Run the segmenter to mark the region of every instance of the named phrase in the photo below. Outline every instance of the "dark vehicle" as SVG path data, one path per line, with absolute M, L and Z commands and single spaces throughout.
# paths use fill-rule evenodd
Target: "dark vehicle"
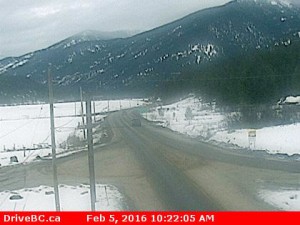
M 132 119 L 131 124 L 133 127 L 141 127 L 141 123 L 140 119 Z

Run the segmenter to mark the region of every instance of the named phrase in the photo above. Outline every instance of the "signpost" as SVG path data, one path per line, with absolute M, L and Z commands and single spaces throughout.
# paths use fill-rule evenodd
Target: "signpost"
M 93 141 L 92 126 L 91 101 L 90 97 L 88 95 L 86 102 L 86 115 L 87 127 L 87 131 L 88 151 L 88 158 L 89 168 L 90 182 L 90 186 L 91 204 L 91 210 L 95 212 L 96 196 L 95 178 L 94 159 Z
M 248 133 L 249 147 L 251 149 L 255 149 L 256 135 L 256 130 L 252 129 L 254 130 L 249 130 Z

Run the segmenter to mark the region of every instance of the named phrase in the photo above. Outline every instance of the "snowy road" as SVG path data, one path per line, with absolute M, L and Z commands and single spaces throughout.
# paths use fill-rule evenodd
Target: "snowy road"
M 140 116 L 129 111 L 121 113 L 115 114 L 108 119 L 118 132 L 125 142 L 134 153 L 139 162 L 142 163 L 144 170 L 148 171 L 147 178 L 151 183 L 155 191 L 164 203 L 166 209 L 177 210 L 189 210 L 193 209 L 208 210 L 228 209 L 233 210 L 276 210 L 273 207 L 267 204 L 257 197 L 257 194 L 261 188 L 284 186 L 295 187 L 299 187 L 300 169 L 299 161 L 287 160 L 282 159 L 278 156 L 265 154 L 255 154 L 252 152 L 236 151 L 228 150 L 212 146 L 187 137 L 156 126 L 142 119 L 142 127 L 131 127 L 131 119 Z
M 168 161 L 161 150 L 165 150 L 165 142 L 155 140 L 152 135 L 147 133 L 143 126 L 139 127 L 132 126 L 131 120 L 139 116 L 132 113 L 125 113 L 121 114 L 114 114 L 110 120 L 112 124 L 112 127 L 118 127 L 120 132 L 126 143 L 131 148 L 139 162 L 142 164 L 147 173 L 147 177 L 151 182 L 157 195 L 161 198 L 167 210 L 219 210 L 222 208 L 218 205 L 203 192 L 199 191 L 197 187 L 185 175 L 180 168 L 175 167 L 172 162 Z
M 112 140 L 107 146 L 95 149 L 95 161 L 96 181 L 100 183 L 107 183 L 117 186 L 126 199 L 127 206 L 131 210 L 245 210 L 276 210 L 276 208 L 268 204 L 258 197 L 258 191 L 264 188 L 289 187 L 298 187 L 300 178 L 300 167 L 299 162 L 282 160 L 272 156 L 265 158 L 246 152 L 239 152 L 213 147 L 163 128 L 158 127 L 144 120 L 141 127 L 133 127 L 130 120 L 139 116 L 130 111 L 121 111 L 108 116 L 108 123 L 113 133 Z M 52 186 L 52 166 L 49 160 L 27 165 L 3 168 L 0 169 L 0 176 L 1 190 L 13 190 L 44 185 Z M 86 151 L 58 160 L 58 173 L 59 183 L 75 186 L 89 181 Z

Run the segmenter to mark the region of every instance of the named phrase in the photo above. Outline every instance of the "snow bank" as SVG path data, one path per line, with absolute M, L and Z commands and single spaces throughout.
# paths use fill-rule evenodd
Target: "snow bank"
M 280 126 L 267 127 L 255 130 L 257 136 L 249 141 L 248 132 L 252 130 L 250 126 L 249 129 L 232 130 L 230 129 L 226 120 L 226 115 L 219 112 L 214 103 L 208 104 L 199 99 L 192 97 L 190 97 L 176 103 L 164 106 L 160 106 L 152 109 L 147 113 L 142 114 L 148 120 L 159 122 L 163 126 L 180 133 L 188 135 L 192 137 L 199 138 L 208 142 L 217 142 L 240 148 L 266 151 L 271 154 L 281 153 L 291 155 L 300 154 L 300 140 L 299 136 L 300 132 L 300 124 L 295 124 Z
M 261 198 L 266 202 L 282 210 L 289 211 L 300 211 L 300 191 L 299 189 L 295 190 L 290 190 L 288 189 L 286 190 L 273 191 L 269 190 L 263 190 L 259 192 L 259 197 Z
M 18 190 L 0 192 L 0 211 L 55 211 L 55 204 L 54 191 L 53 187 L 43 186 L 33 188 L 29 188 Z M 90 194 L 89 185 L 70 186 L 66 185 L 59 185 L 59 191 L 61 207 L 61 211 L 90 211 Z M 120 192 L 113 185 L 96 184 L 96 210 L 107 211 L 115 211 L 124 210 L 124 199 Z
M 219 113 L 215 111 L 215 107 L 214 104 L 207 104 L 202 102 L 201 99 L 198 99 L 190 97 L 179 102 L 169 105 L 158 107 L 153 109 L 149 112 L 143 114 L 144 117 L 152 121 L 161 122 L 161 125 L 169 128 L 180 133 L 186 134 L 193 137 L 197 137 L 201 136 L 207 138 L 211 136 L 215 132 L 218 130 L 223 130 L 226 126 L 225 117 Z
M 256 130 L 256 136 L 254 145 L 251 149 L 259 150 L 263 150 L 269 153 L 274 154 L 279 153 L 291 155 L 300 154 L 300 140 L 299 136 L 300 132 L 300 124 L 293 124 L 289 125 L 268 127 Z M 210 139 L 220 142 L 230 143 L 238 146 L 244 148 L 249 148 L 249 140 L 248 135 L 249 129 L 244 129 L 240 130 L 237 130 L 233 132 L 225 131 L 218 132 Z
M 300 104 L 300 96 L 290 96 L 286 97 L 286 98 L 283 103 L 288 104 Z

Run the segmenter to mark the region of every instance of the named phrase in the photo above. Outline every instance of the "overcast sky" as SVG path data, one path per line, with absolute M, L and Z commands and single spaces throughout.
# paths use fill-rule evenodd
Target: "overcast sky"
M 86 30 L 112 31 L 119 30 L 137 30 L 142 31 L 150 29 L 182 17 L 186 15 L 204 8 L 224 4 L 230 0 L 0 0 L 0 58 L 8 56 L 17 56 L 46 47 L 79 32 Z

